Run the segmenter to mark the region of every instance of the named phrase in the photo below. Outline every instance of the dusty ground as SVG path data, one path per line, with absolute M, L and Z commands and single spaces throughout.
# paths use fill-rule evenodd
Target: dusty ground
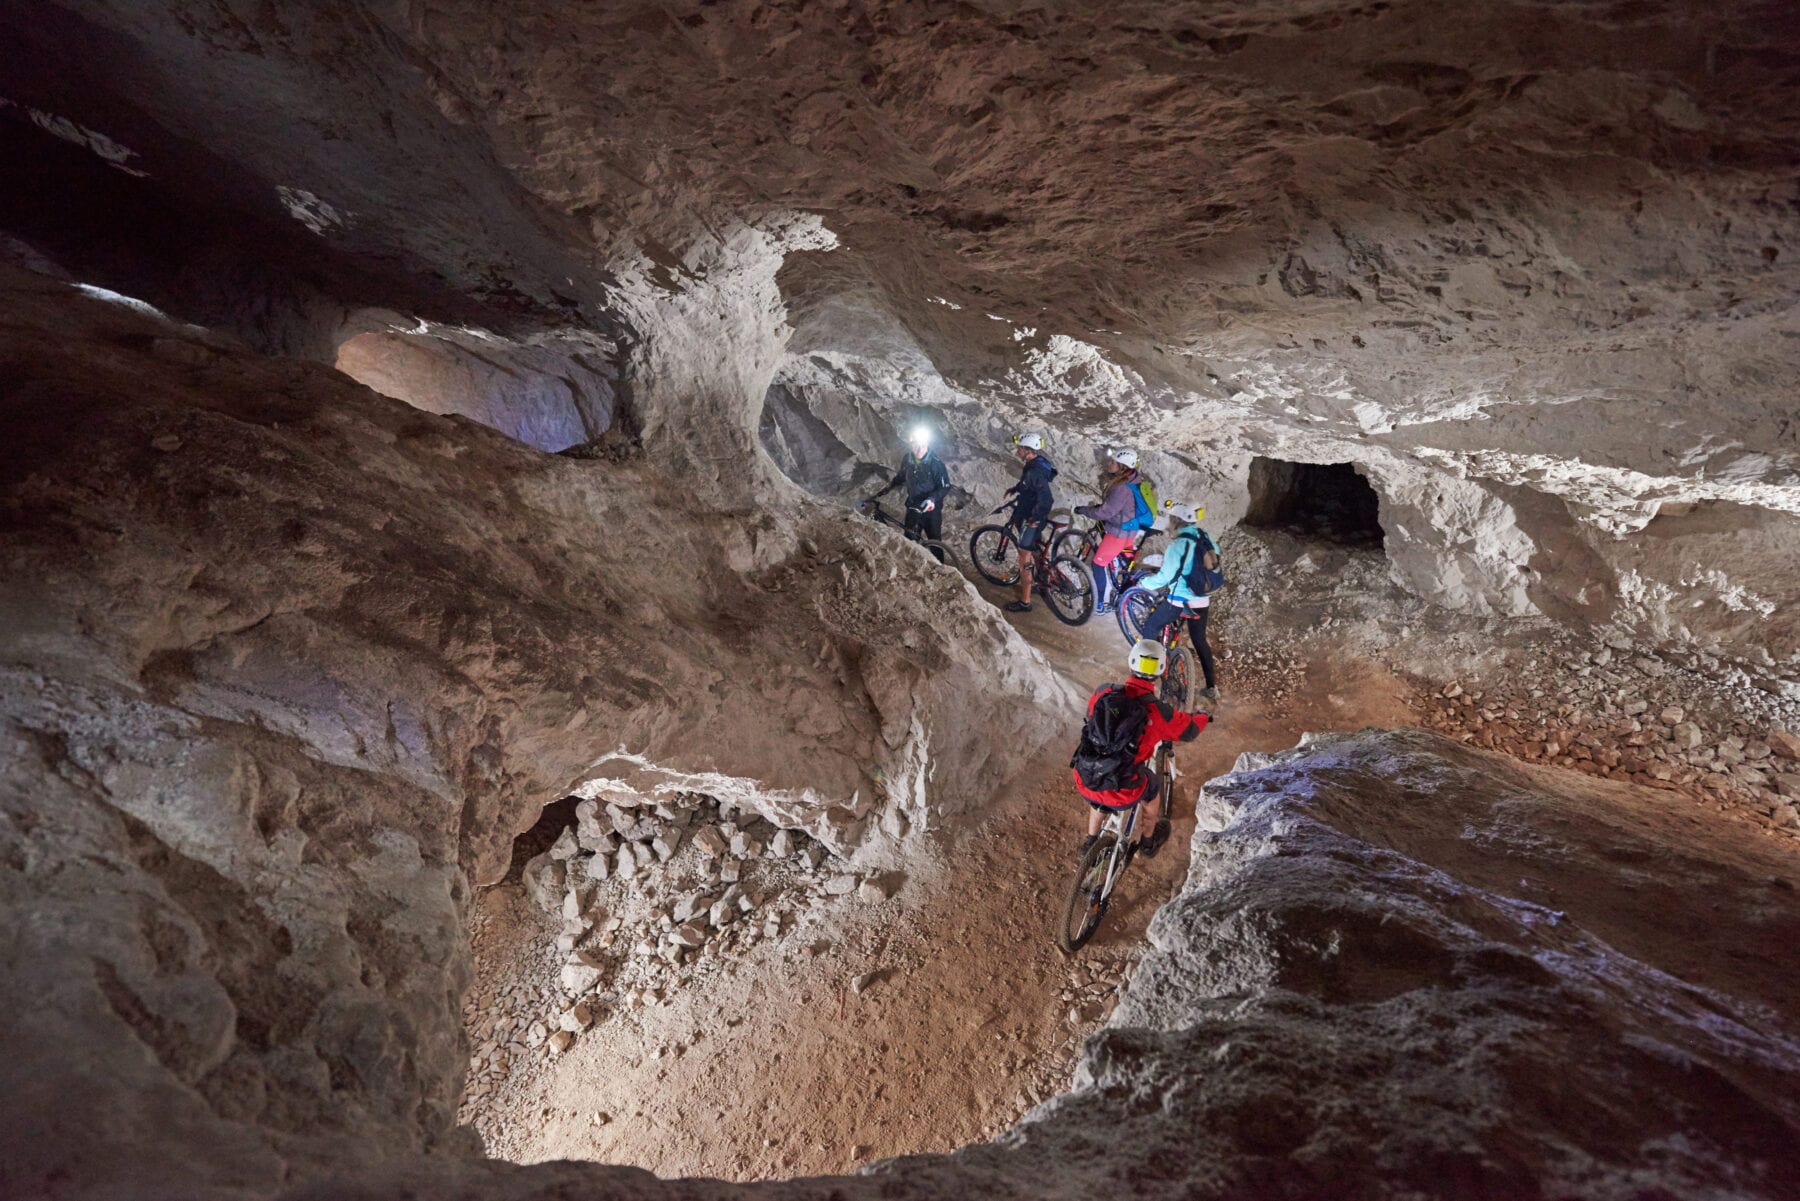
M 1135 865 L 1096 940 L 1073 962 L 1056 950 L 1053 938 L 1084 817 L 1067 782 L 1066 746 L 1055 741 L 998 795 L 985 819 L 930 862 L 918 863 L 898 896 L 875 905 L 848 898 L 806 913 L 797 927 L 747 950 L 703 983 L 669 993 L 663 1003 L 615 1009 L 561 1057 L 520 1045 L 505 1085 L 482 1104 L 464 1109 L 494 1154 L 527 1162 L 571 1157 L 635 1164 L 664 1176 L 699 1175 L 738 1179 L 831 1172 L 897 1154 L 948 1150 L 990 1137 L 1033 1105 L 1065 1087 L 1082 1037 L 1100 1024 L 1139 953 L 1149 916 L 1181 886 L 1194 819 L 1192 797 L 1200 782 L 1229 769 L 1239 752 L 1290 747 L 1303 731 L 1412 723 L 1405 682 L 1366 657 L 1324 655 L 1307 665 L 1310 686 L 1294 690 L 1285 673 L 1238 669 L 1209 731 L 1178 754 L 1185 785 L 1166 853 Z M 511 883 L 482 893 L 474 922 L 479 994 L 514 988 L 522 1012 L 550 1008 L 554 926 Z M 1063 627 L 1041 608 L 1012 620 L 1074 680 L 1089 687 L 1115 676 L 1124 647 L 1114 624 Z M 1231 631 L 1222 627 L 1214 641 L 1225 673 L 1234 661 Z M 880 975 L 858 995 L 850 982 L 871 971 Z M 497 1003 L 471 1007 L 477 1020 Z

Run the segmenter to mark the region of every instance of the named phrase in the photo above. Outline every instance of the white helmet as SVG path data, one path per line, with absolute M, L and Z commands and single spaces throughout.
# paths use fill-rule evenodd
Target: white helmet
M 1172 500 L 1166 500 L 1163 505 L 1164 512 L 1174 521 L 1183 524 L 1196 524 L 1203 519 L 1206 510 L 1201 506 L 1196 506 Z
M 1018 448 L 1025 448 L 1035 451 L 1042 451 L 1044 443 L 1043 435 L 1036 433 L 1016 434 L 1013 439 L 1014 446 Z
M 1130 671 L 1136 676 L 1153 679 L 1161 676 L 1166 668 L 1167 648 L 1159 641 L 1147 638 L 1141 638 L 1133 645 L 1129 658 Z
M 1139 458 L 1138 453 L 1132 448 L 1115 448 L 1108 452 L 1110 458 L 1114 461 L 1127 468 L 1134 469 L 1138 466 Z

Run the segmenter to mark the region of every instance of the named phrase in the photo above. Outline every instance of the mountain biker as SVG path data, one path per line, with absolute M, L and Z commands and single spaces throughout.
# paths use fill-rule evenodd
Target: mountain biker
M 1014 453 L 1023 465 L 1019 482 L 1007 490 L 1006 496 L 1016 496 L 1007 524 L 1013 531 L 1018 546 L 1020 568 L 1020 598 L 1004 606 L 1010 612 L 1029 612 L 1031 608 L 1032 571 L 1035 558 L 1047 548 L 1048 523 L 1053 503 L 1051 483 L 1058 471 L 1043 452 L 1044 440 L 1041 434 L 1027 433 L 1013 437 Z
M 1123 685 L 1107 684 L 1091 694 L 1087 710 L 1090 726 L 1097 707 L 1104 701 L 1110 705 L 1141 706 L 1146 717 L 1122 788 L 1094 789 L 1082 781 L 1081 770 L 1071 765 L 1076 787 L 1090 807 L 1086 837 L 1079 852 L 1084 857 L 1098 836 L 1106 815 L 1141 801 L 1145 804 L 1138 829 L 1148 826 L 1152 832 L 1138 847 L 1147 858 L 1153 858 L 1169 836 L 1170 826 L 1155 772 L 1143 770 L 1163 741 L 1192 742 L 1210 722 L 1210 715 L 1204 712 L 1187 713 L 1172 708 L 1154 695 L 1155 681 L 1166 671 L 1167 647 L 1148 637 L 1139 639 L 1129 654 L 1130 676 Z M 1088 726 L 1084 726 L 1084 747 L 1089 744 Z
M 1078 506 L 1073 512 L 1103 524 L 1102 539 L 1093 557 L 1091 569 L 1095 585 L 1095 612 L 1104 614 L 1112 611 L 1113 603 L 1109 596 L 1110 566 L 1121 553 L 1135 545 L 1139 531 L 1123 528 L 1137 517 L 1138 499 L 1135 492 L 1138 478 L 1138 453 L 1129 447 L 1109 450 L 1102 482 L 1103 498 L 1099 505 Z
M 906 500 L 904 530 L 908 537 L 918 533 L 931 542 L 941 541 L 942 505 L 951 485 L 946 468 L 932 448 L 932 435 L 929 426 L 917 425 L 908 433 L 910 451 L 889 484 L 864 502 L 868 506 L 904 483 Z
M 1145 621 L 1140 632 L 1143 637 L 1159 640 L 1170 621 L 1186 620 L 1191 641 L 1201 664 L 1206 686 L 1199 695 L 1210 700 L 1218 697 L 1212 651 L 1206 637 L 1210 597 L 1193 591 L 1188 581 L 1196 557 L 1206 550 L 1216 551 L 1216 546 L 1198 524 L 1204 516 L 1205 508 L 1172 501 L 1163 505 L 1176 529 L 1165 553 L 1162 566 L 1155 574 L 1141 581 L 1140 586 L 1152 590 L 1168 589 L 1167 593 Z

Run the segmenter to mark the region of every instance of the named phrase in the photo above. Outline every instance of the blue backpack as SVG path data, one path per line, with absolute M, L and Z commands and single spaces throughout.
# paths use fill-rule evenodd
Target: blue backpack
M 1120 523 L 1121 530 L 1130 532 L 1150 529 L 1154 526 L 1156 505 L 1154 491 L 1148 480 L 1141 478 L 1129 485 L 1134 504 L 1134 515 L 1129 519 Z
M 1216 545 L 1204 530 L 1198 530 L 1198 538 L 1185 534 L 1177 535 L 1175 542 L 1187 541 L 1191 546 L 1184 581 L 1188 591 L 1195 596 L 1207 596 L 1224 585 L 1222 562 Z

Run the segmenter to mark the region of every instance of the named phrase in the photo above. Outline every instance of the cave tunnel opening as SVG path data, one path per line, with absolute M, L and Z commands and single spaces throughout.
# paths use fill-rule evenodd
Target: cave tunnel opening
M 1380 549 L 1386 540 L 1379 519 L 1379 495 L 1352 462 L 1323 464 L 1299 463 L 1259 456 L 1253 460 L 1249 474 L 1249 506 L 1243 523 L 1251 527 L 1282 529 L 1305 537 L 1359 548 Z

